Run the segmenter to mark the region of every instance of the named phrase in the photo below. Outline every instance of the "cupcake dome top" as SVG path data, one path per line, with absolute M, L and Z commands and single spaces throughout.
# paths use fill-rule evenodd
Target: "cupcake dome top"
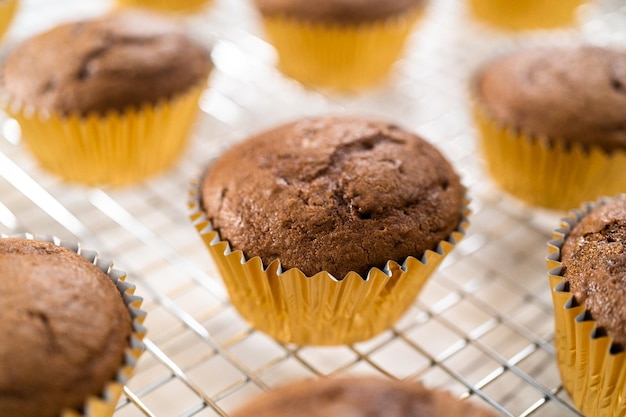
M 234 413 L 233 417 L 284 417 L 288 416 L 313 417 L 334 417 L 339 416 L 362 417 L 414 417 L 418 416 L 441 417 L 494 417 L 494 414 L 469 402 L 460 400 L 445 391 L 431 390 L 418 383 L 370 377 L 350 377 L 301 381 L 282 387 L 258 397 Z
M 626 149 L 626 51 L 615 50 L 592 46 L 552 47 L 528 49 L 506 55 L 486 65 L 478 74 L 475 85 L 478 104 L 496 121 L 520 131 L 527 135 L 570 143 L 574 142 L 587 146 L 598 146 L 606 150 Z
M 314 1 L 306 0 L 255 0 L 258 8 L 263 15 L 268 16 L 276 15 L 287 16 L 304 20 L 341 22 L 345 23 L 369 21 L 383 19 L 401 14 L 423 4 L 426 0 L 318 0 Z
M 322 117 L 297 121 L 257 135 L 233 147 L 209 168 L 201 184 L 202 206 L 214 227 L 234 250 L 241 250 L 249 258 L 259 256 L 265 265 L 279 258 L 284 269 L 296 267 L 309 276 L 324 270 L 341 280 L 349 271 L 355 271 L 365 277 L 372 266 L 383 268 L 389 259 L 401 263 L 409 256 L 420 258 L 426 250 L 433 250 L 457 228 L 461 219 L 464 194 L 458 175 L 435 147 L 419 137 L 387 122 L 357 117 Z
M 574 227 L 564 243 L 561 251 L 562 275 L 569 284 L 569 290 L 575 297 L 578 302 L 591 312 L 598 325 L 604 327 L 609 335 L 616 342 L 626 347 L 626 196 L 598 207 L 588 214 Z
M 2 75 L 2 88 L 10 100 L 24 106 L 31 106 L 39 111 L 66 115 L 77 113 L 83 115 L 93 112 L 103 113 L 109 110 L 122 110 L 170 98 L 201 82 L 208 74 L 212 66 L 208 49 L 190 38 L 175 24 L 164 18 L 138 11 L 116 12 L 96 19 L 63 24 L 29 39 L 16 47 L 6 60 Z
M 58 417 L 64 408 L 80 409 L 89 395 L 99 395 L 108 381 L 114 380 L 124 361 L 124 354 L 132 331 L 130 315 L 118 290 L 107 275 L 83 257 L 67 249 L 48 242 L 14 238 L 1 238 L 0 243 L 0 342 L 0 415 L 4 417 Z

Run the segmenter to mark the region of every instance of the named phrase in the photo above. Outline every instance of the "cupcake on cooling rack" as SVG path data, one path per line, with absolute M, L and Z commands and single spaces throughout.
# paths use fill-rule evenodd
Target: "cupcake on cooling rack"
M 284 342 L 325 345 L 352 343 L 370 338 L 392 326 L 413 302 L 430 274 L 463 235 L 466 224 L 464 190 L 454 169 L 432 145 L 415 135 L 383 121 L 354 117 L 322 117 L 297 121 L 254 136 L 232 148 L 210 166 L 193 191 L 190 201 L 191 217 L 222 276 L 234 306 L 250 324 Z
M 340 90 L 354 90 L 381 82 L 389 73 L 393 64 L 402 54 L 405 42 L 425 6 L 426 0 L 390 0 L 384 1 L 322 0 L 318 1 L 298 0 L 255 0 L 269 40 L 277 50 L 279 57 L 279 68 L 287 75 L 307 85 L 329 87 Z
M 558 209 L 568 209 L 603 195 L 613 195 L 626 190 L 626 88 L 626 51 L 590 46 L 535 48 L 514 52 L 490 62 L 479 71 L 472 86 L 474 112 L 488 168 L 493 178 L 504 190 L 531 204 Z
M 121 7 L 137 7 L 149 9 L 159 12 L 189 13 L 193 13 L 201 11 L 205 7 L 209 6 L 214 0 L 135 0 L 116 0 L 116 4 Z
M 481 21 L 496 27 L 514 30 L 547 29 L 573 25 L 576 21 L 577 9 L 587 1 L 583 0 L 518 0 L 514 1 L 492 0 L 469 0 L 468 4 L 472 15 Z
M 125 282 L 125 274 L 113 268 L 111 263 L 98 258 L 95 252 L 80 250 L 79 245 L 72 245 L 46 238 L 2 237 L 0 244 L 0 341 L 0 415 L 6 417 L 111 417 L 124 384 L 130 375 L 143 348 L 141 341 L 146 331 L 141 324 L 146 316 L 140 309 L 141 299 L 133 295 L 135 287 Z
M 555 342 L 559 369 L 564 387 L 578 408 L 588 417 L 605 416 L 626 417 L 626 353 L 624 349 L 626 345 L 626 194 L 613 199 L 602 199 L 598 203 L 585 205 L 582 210 L 572 212 L 555 233 L 555 239 L 549 243 L 548 267 L 555 312 Z
M 445 391 L 429 389 L 419 383 L 370 377 L 350 377 L 300 381 L 284 386 L 259 396 L 234 412 L 233 417 L 284 417 L 288 416 L 311 417 L 414 417 L 418 416 L 439 417 L 453 416 L 458 417 L 495 417 L 494 413 L 466 401 L 461 401 Z
M 208 50 L 190 38 L 177 26 L 162 18 L 143 13 L 130 11 L 112 14 L 93 20 L 64 24 L 30 39 L 17 46 L 7 58 L 2 71 L 2 88 L 5 110 L 20 123 L 23 140 L 43 168 L 69 181 L 90 184 L 127 184 L 161 172 L 173 164 L 184 148 L 197 111 L 197 103 L 212 66 Z

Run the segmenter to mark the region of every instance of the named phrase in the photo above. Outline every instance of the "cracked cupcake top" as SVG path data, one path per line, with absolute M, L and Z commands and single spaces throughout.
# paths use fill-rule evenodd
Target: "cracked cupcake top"
M 528 135 L 568 143 L 576 142 L 586 146 L 598 146 L 606 150 L 626 149 L 626 51 L 622 51 L 590 46 L 558 47 L 530 49 L 509 54 L 486 65 L 478 74 L 475 86 L 478 103 L 494 121 Z
M 604 327 L 609 335 L 619 344 L 626 348 L 626 198 L 619 198 L 607 204 L 597 208 L 587 215 L 574 227 L 564 243 L 561 252 L 562 274 L 578 302 L 591 312 L 598 325 Z
M 341 280 L 350 270 L 365 276 L 371 267 L 383 268 L 389 259 L 402 263 L 407 256 L 420 258 L 427 249 L 434 249 L 458 227 L 462 214 L 464 191 L 453 168 L 433 146 L 417 136 L 385 122 L 355 117 L 324 117 L 297 121 L 257 135 L 233 147 L 209 168 L 201 184 L 201 201 L 207 215 L 224 240 L 228 240 L 234 250 L 242 250 L 248 259 L 259 255 L 265 266 L 279 258 L 284 269 L 296 267 L 309 276 L 325 270 Z
M 2 78 L 3 90 L 11 100 L 25 106 L 31 106 L 42 112 L 66 115 L 76 113 L 85 115 L 91 112 L 103 113 L 109 110 L 121 110 L 170 98 L 201 82 L 206 78 L 212 67 L 208 50 L 185 35 L 181 29 L 164 18 L 136 11 L 114 13 L 98 19 L 64 24 L 27 40 L 16 47 L 7 59 L 3 69 Z
M 89 395 L 99 395 L 108 381 L 114 380 L 123 363 L 125 350 L 132 331 L 131 317 L 118 290 L 107 275 L 80 255 L 49 242 L 12 238 L 1 238 L 0 246 L 0 370 L 0 415 L 4 417 L 58 417 L 63 408 L 80 409 Z

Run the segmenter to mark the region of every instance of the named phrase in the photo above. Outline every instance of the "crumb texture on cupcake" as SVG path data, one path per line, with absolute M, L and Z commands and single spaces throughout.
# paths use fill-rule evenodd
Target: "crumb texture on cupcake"
M 587 215 L 574 227 L 564 243 L 561 251 L 562 275 L 569 284 L 569 289 L 579 303 L 589 310 L 599 326 L 603 327 L 614 341 L 626 347 L 626 270 L 626 198 L 619 198 L 597 208 Z
M 131 318 L 116 287 L 107 275 L 80 255 L 49 242 L 12 238 L 0 239 L 0 304 L 2 308 L 0 326 L 0 414 L 4 417 L 58 417 L 64 408 L 79 409 L 90 395 L 100 395 L 107 382 L 114 380 L 123 363 L 125 350 L 132 331 Z
M 43 112 L 66 115 L 76 113 L 83 115 L 93 112 L 103 113 L 109 110 L 119 110 L 167 99 L 200 83 L 208 74 L 212 66 L 207 48 L 194 41 L 175 24 L 164 18 L 138 11 L 126 11 L 111 14 L 97 19 L 63 24 L 27 40 L 15 48 L 5 62 L 2 77 L 3 89 L 11 101 L 34 108 Z
M 316 1 L 304 0 L 255 0 L 258 9 L 264 16 L 286 16 L 304 20 L 349 23 L 355 23 L 383 19 L 399 15 L 413 8 L 424 4 L 426 0 L 387 0 L 383 1 L 375 0 L 320 0 Z
M 461 219 L 464 194 L 459 178 L 449 163 L 436 148 L 419 137 L 386 122 L 355 117 L 322 117 L 294 122 L 260 134 L 232 148 L 210 167 L 201 184 L 202 205 L 213 225 L 234 250 L 242 250 L 248 258 L 259 256 L 265 265 L 279 258 L 284 269 L 297 268 L 309 276 L 324 270 L 341 279 L 351 270 L 365 276 L 371 267 L 383 268 L 388 259 L 401 263 L 409 256 L 420 258 L 426 250 L 434 250 L 439 242 L 448 238 L 458 227 Z
M 467 401 L 462 401 L 443 391 L 427 389 L 423 384 L 370 377 L 353 377 L 351 378 L 333 378 L 301 381 L 282 387 L 258 397 L 234 413 L 233 417 L 282 417 L 286 416 L 315 417 L 414 417 L 420 416 L 437 417 L 494 417 L 494 414 Z
M 606 150 L 622 149 L 626 148 L 626 62 L 626 51 L 591 46 L 535 48 L 511 53 L 488 64 L 480 71 L 476 81 L 476 96 L 478 103 L 494 121 L 530 136 L 579 143 L 585 146 L 598 146 Z

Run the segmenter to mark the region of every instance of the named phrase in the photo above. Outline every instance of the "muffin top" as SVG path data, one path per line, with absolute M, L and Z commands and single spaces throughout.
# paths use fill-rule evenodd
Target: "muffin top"
M 355 271 L 365 277 L 372 266 L 383 268 L 389 259 L 402 263 L 407 256 L 420 258 L 426 250 L 433 249 L 459 226 L 464 196 L 464 191 L 453 168 L 433 146 L 419 137 L 387 122 L 356 117 L 321 117 L 294 122 L 257 135 L 232 148 L 209 168 L 201 184 L 202 205 L 214 227 L 234 250 L 242 250 L 248 259 L 259 255 L 265 266 L 279 258 L 284 269 L 296 267 L 309 276 L 324 270 L 341 280 L 349 271 Z
M 8 97 L 19 104 L 32 107 L 42 112 L 66 115 L 76 113 L 83 115 L 93 112 L 102 113 L 112 110 L 122 111 L 129 107 L 134 107 L 167 99 L 200 83 L 206 78 L 212 67 L 209 51 L 186 35 L 178 26 L 163 18 L 137 11 L 126 11 L 108 15 L 97 19 L 64 24 L 29 39 L 16 47 L 8 57 L 4 66 L 2 77 L 3 88 Z
M 608 151 L 616 149 L 626 149 L 626 67 L 626 51 L 621 51 L 591 46 L 559 47 L 528 49 L 504 56 L 486 65 L 478 74 L 475 85 L 478 102 L 491 118 L 500 123 L 529 135 L 567 143 L 579 143 L 586 147 L 597 146 Z
M 577 301 L 592 313 L 593 318 L 603 327 L 614 341 L 626 348 L 626 198 L 619 198 L 607 204 L 596 208 L 576 225 L 566 239 L 561 251 L 562 273 Z
M 99 395 L 107 382 L 115 379 L 117 370 L 121 368 L 132 329 L 131 318 L 115 285 L 101 270 L 76 253 L 48 242 L 3 237 L 0 242 L 0 341 L 0 415 L 4 417 L 58 417 L 63 408 L 80 408 L 89 395 Z
M 378 20 L 396 16 L 423 4 L 425 0 L 318 0 L 314 1 L 308 0 L 255 0 L 257 7 L 263 16 L 286 16 L 299 19 L 315 21 L 349 23 Z
M 332 378 L 300 381 L 277 389 L 256 398 L 235 412 L 232 417 L 281 417 L 285 416 L 316 417 L 412 417 L 417 416 L 440 417 L 495 417 L 495 414 L 466 401 L 462 401 L 443 391 L 427 389 L 421 384 L 395 380 L 388 380 L 371 377 L 352 377 L 350 378 Z

